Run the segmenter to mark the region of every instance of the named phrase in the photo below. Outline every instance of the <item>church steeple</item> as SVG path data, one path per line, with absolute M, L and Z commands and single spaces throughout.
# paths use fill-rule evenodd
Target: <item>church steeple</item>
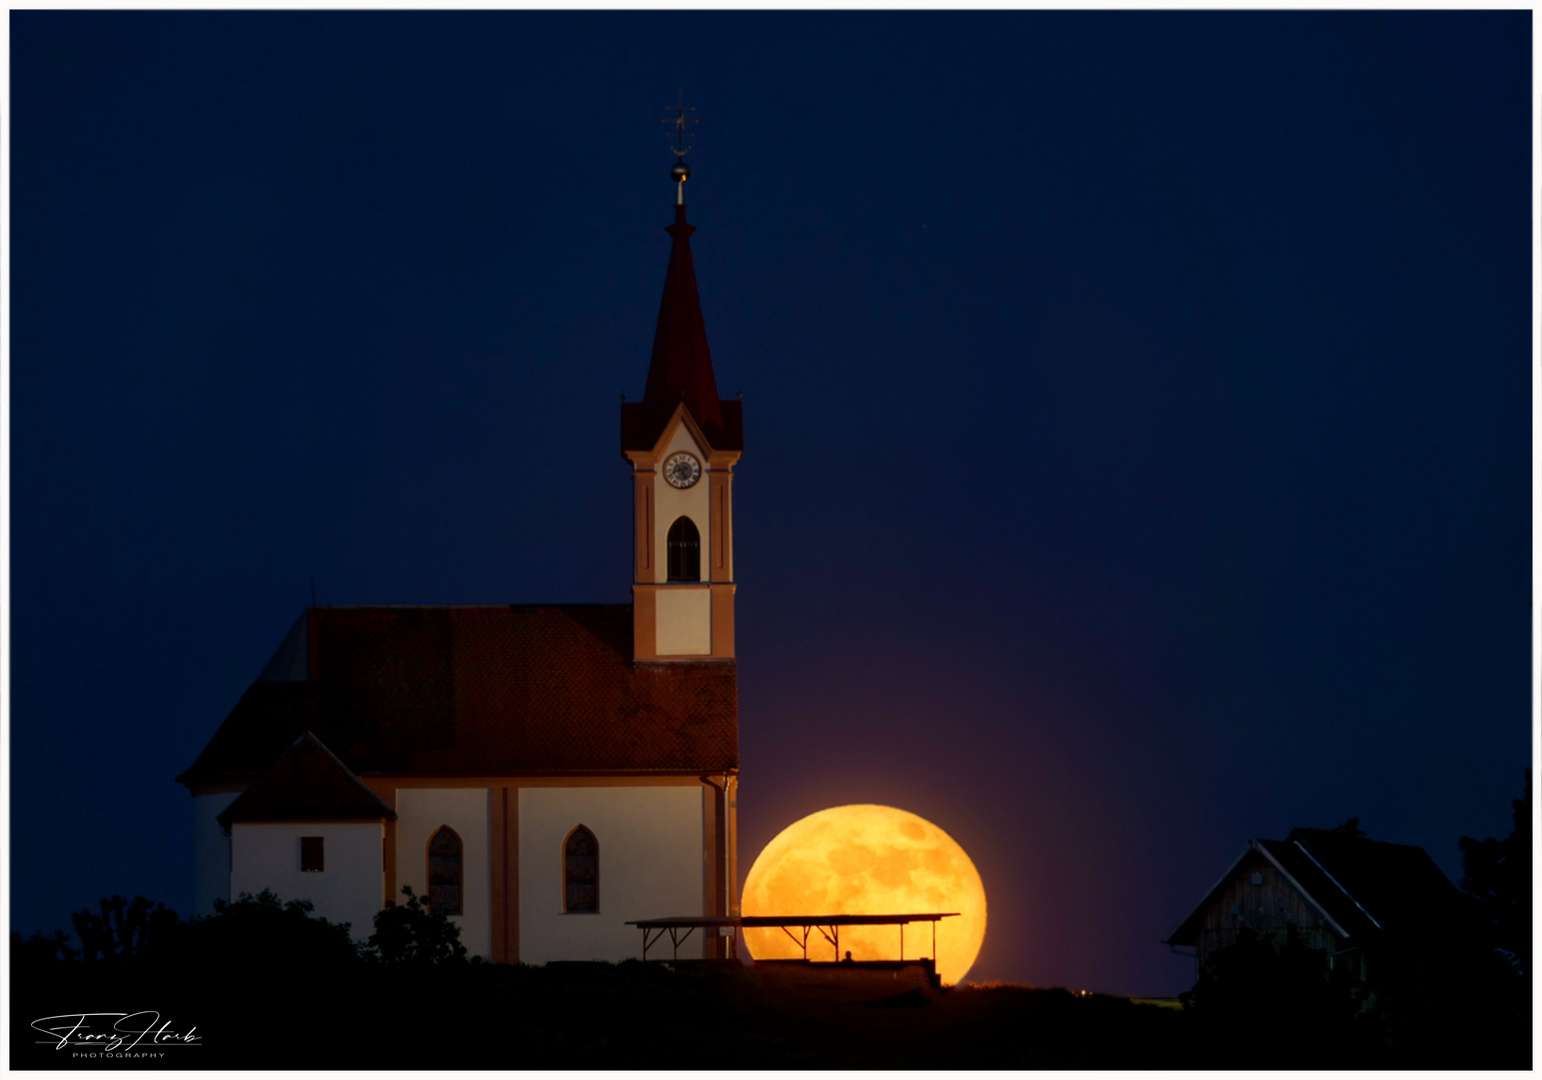
M 676 203 L 675 221 L 664 229 L 673 238 L 643 401 L 622 405 L 622 454 L 651 447 L 682 402 L 713 448 L 726 451 L 742 451 L 742 424 L 739 400 L 719 400 L 694 268 L 690 240 L 697 227 L 687 222 L 685 203 Z M 682 188 L 689 171 L 682 163 L 672 173 Z
M 686 222 L 686 206 L 677 203 L 675 222 L 665 228 L 673 241 L 655 336 L 644 401 L 649 404 L 673 406 L 682 400 L 701 425 L 722 428 L 722 417 L 696 282 L 690 242 L 696 227 Z
M 683 191 L 690 169 L 680 160 L 670 173 L 678 186 L 674 222 L 666 228 L 672 244 L 643 401 L 621 404 L 622 454 L 632 464 L 634 485 L 634 659 L 641 661 L 732 660 L 734 656 L 733 605 L 735 592 L 732 539 L 732 470 L 742 451 L 742 420 L 739 400 L 719 400 L 689 242 L 696 228 L 687 222 Z

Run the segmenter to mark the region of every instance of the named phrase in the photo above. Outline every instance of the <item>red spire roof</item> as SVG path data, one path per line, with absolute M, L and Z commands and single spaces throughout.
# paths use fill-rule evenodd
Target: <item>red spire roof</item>
M 689 238 L 696 228 L 685 221 L 685 207 L 679 204 L 676 208 L 676 221 L 665 229 L 673 239 L 645 394 L 644 403 L 667 403 L 671 408 L 682 399 L 700 425 L 721 425 L 722 419 L 694 271 Z
M 676 205 L 676 221 L 665 229 L 673 240 L 643 402 L 622 405 L 622 450 L 650 449 L 678 405 L 683 403 L 714 448 L 730 450 L 743 449 L 739 402 L 719 400 L 701 309 L 689 239 L 695 228 L 685 220 L 685 206 Z

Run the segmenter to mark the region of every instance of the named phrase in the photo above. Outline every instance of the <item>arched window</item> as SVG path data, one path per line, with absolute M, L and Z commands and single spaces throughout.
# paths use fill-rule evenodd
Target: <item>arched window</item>
M 594 836 L 586 827 L 580 825 L 568 835 L 564 845 L 563 880 L 564 910 L 569 913 L 598 913 L 598 846 Z
M 463 915 L 462 903 L 463 889 L 463 845 L 458 835 L 447 826 L 442 826 L 430 839 L 428 847 L 428 895 L 430 910 L 436 914 Z
M 690 518 L 682 516 L 672 524 L 667 535 L 668 581 L 700 581 L 700 539 L 698 530 Z

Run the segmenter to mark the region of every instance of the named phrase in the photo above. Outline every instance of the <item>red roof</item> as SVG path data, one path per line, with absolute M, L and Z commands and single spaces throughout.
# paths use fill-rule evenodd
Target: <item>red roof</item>
M 396 812 L 364 784 L 309 731 L 295 740 L 269 771 L 255 781 L 217 817 L 226 829 L 234 822 L 315 821 L 358 820 L 365 821 L 395 820 Z
M 738 767 L 736 665 L 731 661 L 633 663 L 630 605 L 566 605 L 562 606 L 311 608 L 303 618 L 303 642 L 293 630 L 279 650 L 308 662 L 273 663 L 248 690 L 180 781 L 188 786 L 248 781 L 266 772 L 298 736 L 310 730 L 355 774 L 437 776 L 720 772 Z
M 685 207 L 676 206 L 676 221 L 666 228 L 673 241 L 643 402 L 622 405 L 622 450 L 652 449 L 676 407 L 682 400 L 714 449 L 742 451 L 742 420 L 738 400 L 719 400 L 700 304 L 689 240 L 696 228 L 685 221 Z

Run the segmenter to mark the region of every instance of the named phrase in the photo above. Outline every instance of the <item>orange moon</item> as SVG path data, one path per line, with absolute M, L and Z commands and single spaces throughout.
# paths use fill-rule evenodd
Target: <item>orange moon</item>
M 986 899 L 980 876 L 964 850 L 943 830 L 917 815 L 890 807 L 867 804 L 829 808 L 798 820 L 778 834 L 758 855 L 747 877 L 741 900 L 742 915 L 881 914 L 960 912 L 959 916 L 936 923 L 937 969 L 944 983 L 957 984 L 970 969 L 983 943 L 986 923 Z M 840 928 L 840 948 L 855 960 L 899 959 L 899 927 L 848 926 Z M 744 928 L 744 941 L 756 959 L 798 958 L 803 950 L 779 928 Z M 914 922 L 904 928 L 905 959 L 932 955 L 931 924 Z M 836 960 L 833 947 L 815 930 L 809 935 L 809 960 Z

